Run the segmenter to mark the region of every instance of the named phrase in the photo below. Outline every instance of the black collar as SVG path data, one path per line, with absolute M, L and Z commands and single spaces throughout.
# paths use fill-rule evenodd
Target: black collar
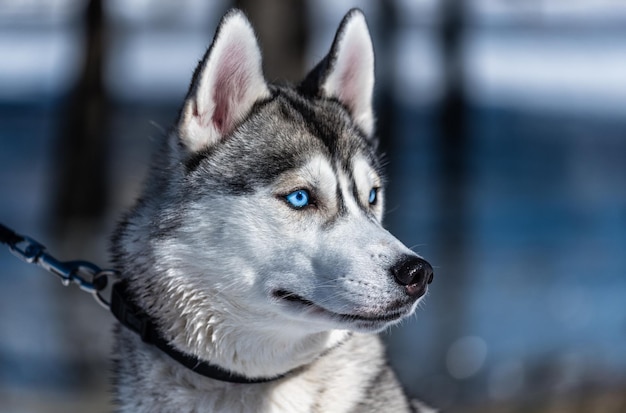
M 199 359 L 192 355 L 181 352 L 175 348 L 163 338 L 156 328 L 150 317 L 134 304 L 128 292 L 126 282 L 120 281 L 113 286 L 110 308 L 112 313 L 120 323 L 139 335 L 145 343 L 154 345 L 173 359 L 194 372 L 209 378 L 227 382 L 245 384 L 263 383 L 280 379 L 285 375 L 272 377 L 250 378 L 227 370 Z

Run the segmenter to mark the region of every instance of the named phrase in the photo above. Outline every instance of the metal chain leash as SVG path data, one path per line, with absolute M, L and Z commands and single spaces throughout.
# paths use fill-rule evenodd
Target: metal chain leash
M 77 260 L 73 261 L 60 261 L 46 252 L 46 248 L 34 239 L 18 234 L 0 223 L 0 242 L 6 244 L 12 253 L 23 261 L 37 265 L 59 277 L 64 287 L 75 283 L 82 290 L 91 294 L 98 303 L 108 310 L 110 309 L 112 287 L 119 279 L 119 274 L 113 270 L 103 269 L 90 262 Z

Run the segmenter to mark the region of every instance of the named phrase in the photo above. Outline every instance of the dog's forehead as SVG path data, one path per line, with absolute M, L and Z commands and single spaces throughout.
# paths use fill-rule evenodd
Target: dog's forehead
M 272 152 L 272 146 L 276 145 L 286 160 L 285 164 L 297 167 L 305 166 L 307 171 L 333 168 L 335 175 L 344 174 L 351 178 L 357 170 L 360 176 L 370 176 L 379 173 L 380 166 L 374 150 L 358 129 L 353 124 L 345 109 L 337 102 L 326 100 L 314 102 L 296 98 L 292 95 L 286 95 L 276 100 L 274 108 L 267 108 L 271 118 L 278 112 L 280 116 L 273 118 L 273 122 L 261 121 L 257 130 L 263 130 L 270 140 L 264 147 L 269 150 L 270 159 L 277 158 Z
M 371 163 L 373 168 L 378 169 L 378 163 L 375 151 L 360 129 L 356 127 L 348 112 L 339 102 L 329 99 L 312 99 L 304 98 L 290 89 L 283 89 L 278 92 L 274 100 L 265 107 L 265 116 L 259 116 L 256 127 L 266 131 L 265 135 L 271 136 L 267 148 L 277 144 L 280 149 L 290 153 L 293 157 L 301 162 L 307 162 L 315 153 L 322 153 L 330 159 L 332 163 L 338 165 L 347 170 L 351 169 L 353 158 L 364 158 Z M 272 141 L 277 135 L 280 139 Z

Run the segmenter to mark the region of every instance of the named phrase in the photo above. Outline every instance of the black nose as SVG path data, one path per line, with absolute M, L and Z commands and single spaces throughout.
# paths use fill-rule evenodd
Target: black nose
M 431 283 L 434 275 L 432 266 L 426 261 L 420 258 L 413 256 L 406 256 L 400 260 L 391 268 L 391 272 L 397 283 L 405 287 L 409 295 L 414 296 L 420 296 L 424 294 L 426 289 L 426 285 Z

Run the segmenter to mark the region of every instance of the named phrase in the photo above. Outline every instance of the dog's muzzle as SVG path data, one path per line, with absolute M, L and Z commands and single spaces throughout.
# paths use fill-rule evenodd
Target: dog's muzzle
M 420 297 L 426 293 L 427 284 L 430 284 L 433 280 L 434 274 L 432 266 L 426 261 L 418 257 L 414 256 L 406 255 L 391 267 L 390 271 L 397 283 L 404 287 L 408 295 L 415 298 Z

